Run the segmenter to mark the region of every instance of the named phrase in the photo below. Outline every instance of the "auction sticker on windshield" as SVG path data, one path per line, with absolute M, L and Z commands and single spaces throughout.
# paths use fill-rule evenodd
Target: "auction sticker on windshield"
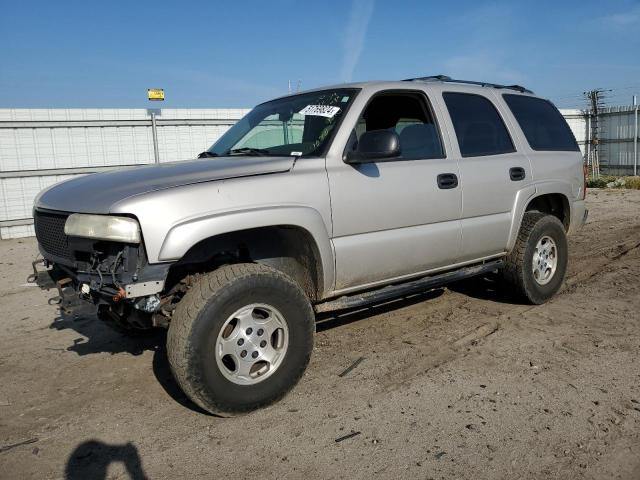
M 340 107 L 333 106 L 327 105 L 308 105 L 300 111 L 298 113 L 302 115 L 322 116 L 323 117 L 332 118 L 340 109 Z

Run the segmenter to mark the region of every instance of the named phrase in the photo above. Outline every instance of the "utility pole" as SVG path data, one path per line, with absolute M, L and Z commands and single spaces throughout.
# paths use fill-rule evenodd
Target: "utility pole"
M 587 165 L 591 164 L 591 173 L 593 178 L 598 178 L 600 174 L 600 163 L 601 157 L 600 138 L 602 133 L 599 124 L 599 116 L 601 111 L 604 106 L 604 93 L 608 90 L 600 89 L 596 89 L 583 92 L 588 102 L 589 133 L 589 138 L 590 148 L 587 149 L 588 151 Z
M 637 177 L 638 159 L 638 108 L 639 108 L 636 94 L 633 97 L 633 104 L 635 108 L 634 111 L 634 136 L 633 140 L 634 148 L 634 160 L 633 175 Z

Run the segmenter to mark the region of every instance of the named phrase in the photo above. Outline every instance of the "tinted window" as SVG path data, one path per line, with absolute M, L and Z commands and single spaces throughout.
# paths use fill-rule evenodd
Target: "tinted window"
M 444 153 L 439 134 L 434 118 L 422 95 L 410 93 L 383 93 L 373 98 L 365 109 L 355 129 L 358 140 L 363 133 L 371 130 L 389 129 L 394 130 L 398 135 L 400 140 L 401 158 L 405 160 L 416 159 L 443 158 Z
M 572 133 L 565 120 L 555 106 L 547 100 L 520 95 L 504 94 L 504 98 L 519 124 L 531 148 L 535 150 L 578 151 L 579 149 Z
M 505 125 L 491 101 L 483 96 L 463 93 L 444 93 L 443 96 L 455 129 L 462 157 L 490 155 L 513 152 L 515 150 L 507 129 Z

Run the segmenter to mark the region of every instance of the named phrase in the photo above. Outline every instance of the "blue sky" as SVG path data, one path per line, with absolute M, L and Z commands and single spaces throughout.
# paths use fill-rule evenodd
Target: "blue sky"
M 354 0 L 310 2 L 287 0 L 218 2 L 214 1 L 58 1 L 0 0 L 0 107 L 148 107 L 146 88 L 164 87 L 167 98 L 162 107 L 245 107 L 287 92 L 288 79 L 295 87 L 299 79 L 303 89 L 352 80 L 395 79 L 441 73 L 460 78 L 522 84 L 555 101 L 560 106 L 582 106 L 581 91 L 597 87 L 610 88 L 609 104 L 629 104 L 632 93 L 640 94 L 640 1 L 621 0 L 595 1 L 513 1 L 484 3 L 477 1 L 388 1 Z

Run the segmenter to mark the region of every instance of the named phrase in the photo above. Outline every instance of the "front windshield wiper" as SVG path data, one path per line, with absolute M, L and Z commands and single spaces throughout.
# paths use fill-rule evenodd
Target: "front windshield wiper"
M 264 149 L 249 147 L 243 147 L 241 148 L 233 149 L 229 150 L 228 154 L 241 154 L 264 155 L 270 155 L 270 152 L 268 150 Z
M 203 151 L 205 152 L 201 152 L 198 156 L 198 158 L 207 158 L 218 157 L 219 155 L 213 152 L 207 151 Z

